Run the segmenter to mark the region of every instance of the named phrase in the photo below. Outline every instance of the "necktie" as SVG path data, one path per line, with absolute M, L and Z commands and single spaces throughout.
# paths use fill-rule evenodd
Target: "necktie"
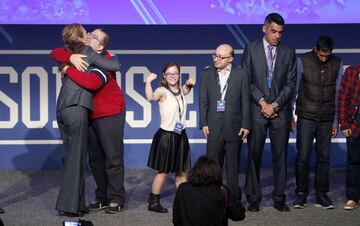
M 269 74 L 270 77 L 272 75 L 273 67 L 273 56 L 272 52 L 273 46 L 269 45 L 266 47 L 268 47 L 267 62 L 267 63 Z

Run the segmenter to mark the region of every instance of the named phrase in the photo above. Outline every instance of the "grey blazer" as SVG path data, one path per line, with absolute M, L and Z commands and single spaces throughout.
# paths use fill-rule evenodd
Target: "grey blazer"
M 276 101 L 279 105 L 280 109 L 278 113 L 279 117 L 275 118 L 275 121 L 286 122 L 291 120 L 292 112 L 291 99 L 295 90 L 296 82 L 296 58 L 295 51 L 283 45 L 279 44 L 276 51 L 276 58 L 273 75 L 272 86 L 270 90 L 267 81 L 267 66 L 265 52 L 262 39 L 251 43 L 245 48 L 242 58 L 242 67 L 248 70 L 250 79 L 251 98 L 252 100 L 250 103 L 254 121 L 255 119 L 265 119 L 261 114 L 258 103 L 262 97 L 269 103 Z
M 89 109 L 89 110 L 93 110 L 93 94 L 89 91 L 81 87 L 74 82 L 67 76 L 66 74 L 62 80 L 62 84 L 60 92 L 58 98 L 56 111 L 58 112 L 63 109 L 67 107 L 75 105 L 79 105 Z M 115 57 L 110 59 L 106 59 L 105 57 L 100 55 L 93 50 L 90 46 L 84 46 L 82 51 L 82 55 L 83 54 L 88 56 L 84 59 L 89 63 L 89 67 L 88 71 L 90 71 L 95 67 L 100 69 L 104 71 L 120 71 L 120 65 Z
M 228 86 L 224 100 L 225 100 L 225 113 L 217 112 L 217 102 L 220 98 L 221 94 L 220 90 L 220 86 L 217 79 L 218 73 L 216 68 L 212 67 L 205 69 L 201 74 L 200 101 L 199 108 L 200 106 L 200 128 L 207 126 L 209 127 L 209 132 L 208 141 L 215 141 L 220 137 L 221 133 L 226 141 L 234 141 L 239 138 L 238 134 L 241 128 L 245 128 L 250 129 L 250 109 L 249 102 L 250 98 L 249 93 L 249 83 L 248 74 L 246 70 L 233 65 L 228 80 Z

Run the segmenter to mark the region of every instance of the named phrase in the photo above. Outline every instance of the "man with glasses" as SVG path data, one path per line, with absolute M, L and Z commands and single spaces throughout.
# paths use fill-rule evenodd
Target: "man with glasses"
M 317 159 L 315 173 L 316 206 L 325 209 L 333 209 L 334 206 L 331 200 L 327 195 L 329 188 L 329 176 L 330 158 L 331 138 L 336 136 L 338 127 L 338 122 L 336 118 L 336 97 L 343 73 L 341 59 L 332 55 L 333 46 L 333 42 L 331 38 L 327 36 L 320 36 L 316 43 L 316 47 L 311 51 L 303 54 L 298 58 L 297 77 L 297 98 L 296 102 L 297 128 L 297 152 L 295 174 L 296 172 L 296 197 L 294 204 L 294 209 L 303 209 L 307 203 L 307 197 L 309 193 L 309 163 L 314 140 Z
M 250 127 L 249 84 L 248 75 L 247 71 L 232 64 L 234 53 L 233 48 L 227 44 L 219 45 L 212 57 L 214 66 L 205 69 L 201 74 L 200 103 L 200 126 L 207 141 L 207 155 L 217 161 L 222 169 L 224 162 L 224 156 L 226 159 L 226 170 L 227 184 L 230 190 L 237 200 L 241 202 L 241 193 L 238 174 L 240 152 L 243 141 L 248 135 Z
M 250 74 L 251 98 L 250 102 L 252 117 L 252 129 L 248 139 L 249 150 L 248 161 L 248 167 L 245 186 L 249 211 L 259 211 L 259 206 L 262 196 L 260 181 L 260 170 L 262 154 L 268 131 L 270 139 L 271 147 L 274 182 L 274 189 L 272 196 L 274 203 L 274 208 L 280 211 L 289 211 L 286 201 L 285 190 L 287 179 L 287 153 L 290 123 L 292 116 L 292 99 L 295 88 L 296 80 L 296 62 L 295 51 L 279 43 L 284 29 L 284 20 L 281 15 L 273 12 L 266 16 L 262 30 L 264 33 L 264 37 L 247 45 L 242 56 L 242 67 L 248 70 Z

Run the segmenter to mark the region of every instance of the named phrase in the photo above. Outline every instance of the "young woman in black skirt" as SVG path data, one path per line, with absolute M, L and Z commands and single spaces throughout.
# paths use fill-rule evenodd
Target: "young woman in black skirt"
M 147 77 L 146 82 L 145 91 L 148 101 L 158 101 L 159 105 L 160 119 L 160 128 L 154 135 L 150 151 L 148 162 L 148 167 L 155 169 L 158 173 L 153 180 L 152 189 L 148 199 L 149 205 L 147 210 L 167 214 L 168 210 L 160 204 L 160 193 L 162 188 L 169 173 L 175 173 L 176 178 L 175 183 L 177 188 L 181 182 L 187 181 L 185 172 L 190 166 L 190 151 L 189 144 L 185 129 L 186 115 L 186 101 L 184 96 L 188 94 L 195 83 L 194 79 L 188 79 L 182 87 L 180 84 L 180 67 L 176 62 L 171 62 L 164 65 L 162 70 L 161 85 L 153 92 L 151 82 L 157 78 L 156 74 L 152 73 Z

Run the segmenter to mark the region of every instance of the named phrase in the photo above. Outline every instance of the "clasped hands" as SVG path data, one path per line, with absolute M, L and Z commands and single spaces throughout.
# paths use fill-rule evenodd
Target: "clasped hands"
M 270 119 L 277 117 L 278 115 L 274 110 L 272 104 L 267 103 L 265 100 L 263 100 L 259 103 L 261 107 L 261 113 L 265 118 Z

